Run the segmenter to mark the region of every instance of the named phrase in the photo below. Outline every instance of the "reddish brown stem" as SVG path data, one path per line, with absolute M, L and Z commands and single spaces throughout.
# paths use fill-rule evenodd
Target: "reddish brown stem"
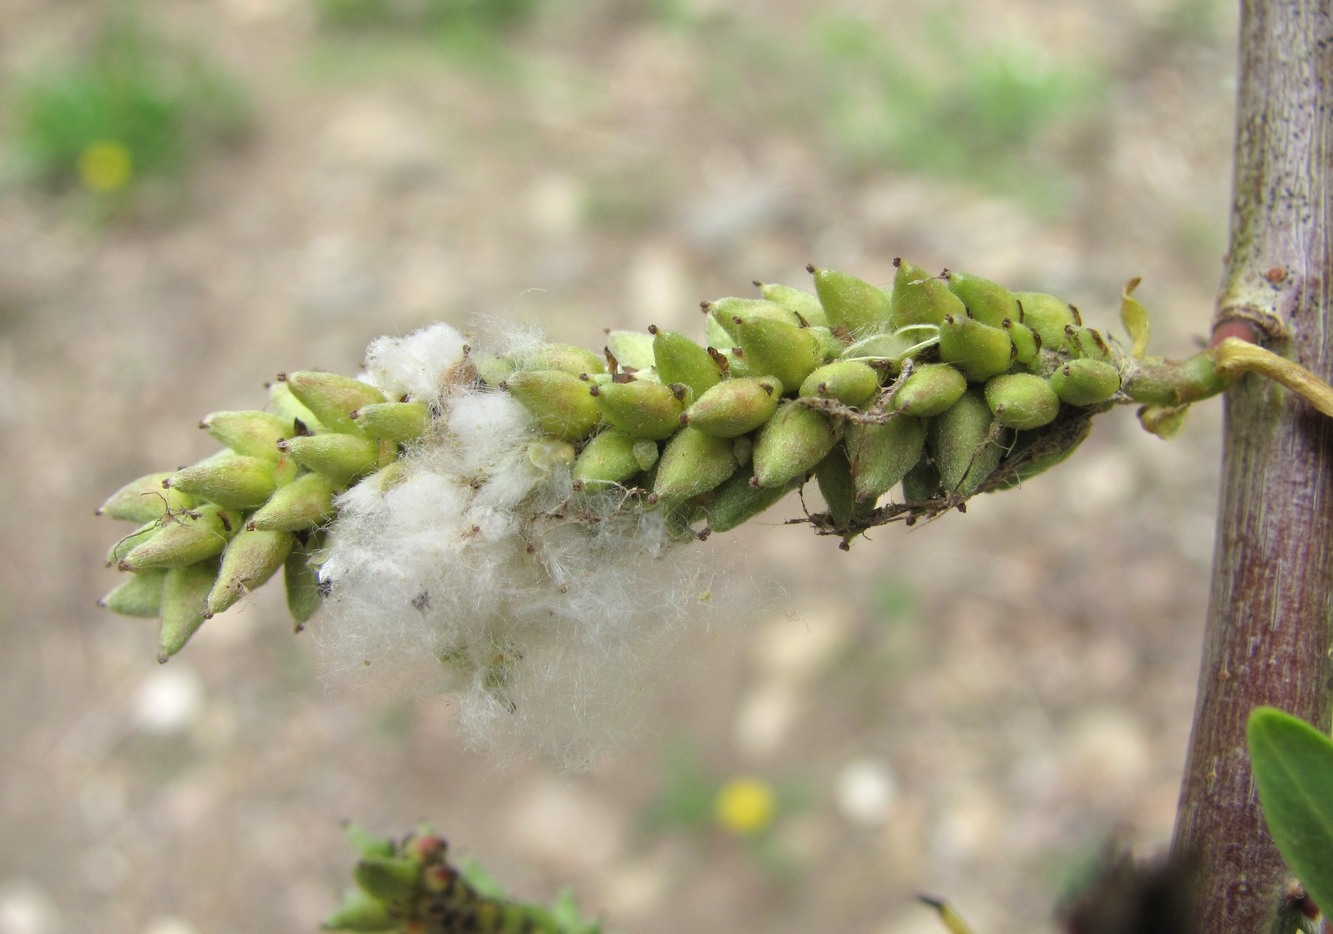
M 1287 872 L 1266 831 L 1253 787 L 1244 741 L 1246 718 L 1256 705 L 1271 704 L 1327 729 L 1333 697 L 1333 423 L 1273 383 L 1252 375 L 1241 378 L 1227 394 L 1224 463 L 1212 588 L 1194 722 L 1176 825 L 1175 850 L 1197 854 L 1203 867 L 1198 930 L 1210 934 L 1254 934 L 1268 931 Z M 1240 72 L 1231 244 L 1216 326 L 1234 331 L 1239 320 L 1247 323 L 1272 349 L 1304 365 L 1327 382 L 1333 374 L 1333 324 L 1328 315 L 1331 264 L 1329 232 L 1333 209 L 1333 17 L 1329 0 L 1242 0 Z

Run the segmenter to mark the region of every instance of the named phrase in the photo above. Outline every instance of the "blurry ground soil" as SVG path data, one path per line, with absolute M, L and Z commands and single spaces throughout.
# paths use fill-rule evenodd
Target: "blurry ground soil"
M 801 98 L 810 22 L 840 9 L 902 36 L 921 24 L 926 5 L 783 2 L 696 5 L 707 25 L 682 26 L 626 0 L 601 0 L 541 14 L 502 42 L 512 58 L 487 66 L 441 53 L 425 39 L 331 39 L 300 0 L 144 0 L 150 21 L 202 48 L 241 77 L 255 107 L 254 131 L 241 145 L 206 153 L 187 183 L 112 226 L 91 225 L 76 200 L 13 186 L 0 193 L 0 756 L 0 933 L 314 931 L 346 883 L 350 858 L 337 823 L 347 817 L 390 832 L 427 820 L 522 896 L 544 900 L 565 884 L 617 931 L 936 932 L 939 923 L 911 897 L 922 890 L 952 898 L 980 934 L 1047 930 L 1058 893 L 1111 836 L 1146 854 L 1168 841 L 1191 711 L 1213 533 L 1221 406 L 1203 406 L 1171 444 L 1144 435 L 1128 411 L 1100 417 L 1091 441 L 1061 470 L 921 528 L 882 528 L 847 553 L 782 519 L 801 515 L 795 499 L 748 528 L 703 543 L 718 567 L 713 618 L 684 635 L 681 658 L 664 666 L 641 731 L 581 775 L 538 762 L 503 763 L 462 748 L 446 697 L 366 696 L 325 687 L 308 635 L 293 638 L 278 596 L 265 592 L 206 626 L 181 656 L 159 668 L 151 622 L 114 617 L 93 604 L 115 582 L 102 557 L 119 530 L 91 514 L 105 494 L 136 475 L 194 461 L 214 450 L 194 421 L 205 412 L 262 405 L 264 380 L 290 367 L 354 371 L 370 337 L 486 314 L 541 324 L 553 338 L 597 347 L 604 326 L 699 329 L 698 300 L 749 291 L 752 278 L 803 285 L 808 261 L 887 281 L 897 254 L 1071 297 L 1091 322 L 1112 326 L 1123 279 L 1143 274 L 1157 351 L 1186 355 L 1206 330 L 1225 237 L 1233 84 L 1230 9 L 1194 4 L 960 0 L 960 63 L 986 35 L 1012 35 L 1098 67 L 1100 114 L 1071 137 L 1030 140 L 1028 181 L 1061 186 L 1055 208 L 953 176 L 841 160 L 817 119 L 822 101 Z M 642 816 L 667 781 L 670 750 L 690 749 L 716 779 L 754 773 L 799 798 L 761 854 L 716 830 L 645 832 Z M 90 3 L 0 0 L 0 80 L 8 80 L 86 33 Z M 744 59 L 756 33 L 791 57 Z

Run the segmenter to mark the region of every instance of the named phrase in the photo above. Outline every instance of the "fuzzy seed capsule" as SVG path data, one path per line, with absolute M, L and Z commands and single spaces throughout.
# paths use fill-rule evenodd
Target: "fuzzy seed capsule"
M 756 484 L 766 487 L 782 486 L 809 473 L 832 449 L 837 440 L 837 433 L 832 423 L 824 414 L 793 400 L 783 403 L 772 418 L 760 431 L 755 440 L 752 458 Z
M 294 421 L 266 411 L 223 411 L 209 414 L 200 421 L 200 427 L 226 447 L 238 454 L 275 461 L 279 455 L 276 445 L 278 441 L 295 434 Z
M 724 297 L 701 305 L 712 319 L 729 338 L 732 345 L 738 345 L 738 325 L 756 320 L 773 320 L 800 327 L 800 320 L 795 313 L 778 303 L 764 299 L 756 299 L 733 297 Z
M 294 538 L 290 532 L 252 531 L 247 529 L 232 538 L 224 551 L 216 580 L 207 597 L 205 610 L 208 615 L 215 615 L 235 604 L 240 598 L 263 584 L 282 567 L 292 549 Z
M 731 440 L 710 435 L 690 427 L 683 427 L 667 444 L 657 465 L 654 492 L 660 500 L 670 503 L 686 500 L 716 488 L 735 472 L 738 466 Z
M 124 576 L 123 581 L 97 603 L 102 606 L 120 615 L 136 617 L 157 617 L 160 612 L 164 579 L 167 572 L 164 568 Z
M 795 314 L 809 326 L 827 326 L 831 324 L 829 317 L 819 298 L 807 291 L 786 285 L 769 283 L 755 282 L 763 298 L 777 303 Z
M 826 312 L 830 326 L 851 335 L 888 328 L 892 311 L 890 301 L 882 289 L 856 277 L 836 270 L 809 266 L 819 300 Z
M 277 487 L 278 480 L 274 462 L 263 458 L 226 454 L 213 457 L 175 472 L 162 482 L 164 489 L 174 489 L 230 508 L 247 509 L 262 505 Z
M 421 865 L 410 859 L 398 857 L 369 857 L 359 860 L 354 869 L 354 878 L 362 890 L 386 903 L 402 902 L 414 896 L 421 883 L 422 870 Z
M 880 391 L 879 372 L 866 363 L 857 361 L 836 361 L 817 368 L 802 383 L 798 394 L 802 397 L 833 399 L 845 405 L 860 408 L 866 406 Z
M 746 434 L 760 427 L 772 417 L 782 393 L 782 384 L 775 376 L 735 378 L 721 382 L 700 396 L 685 412 L 682 420 L 691 427 L 716 437 L 731 438 Z
M 1023 373 L 997 375 L 987 382 L 984 389 L 986 402 L 998 422 L 1007 427 L 1019 430 L 1030 430 L 1044 426 L 1053 421 L 1059 413 L 1060 401 L 1049 380 L 1035 374 Z
M 809 374 L 824 361 L 825 344 L 812 329 L 763 318 L 738 323 L 736 329 L 738 341 L 752 376 L 773 376 L 781 381 L 784 394 L 795 393 Z
M 1109 343 L 1098 330 L 1082 325 L 1068 325 L 1065 330 L 1065 338 L 1063 349 L 1067 352 L 1076 356 L 1106 362 L 1113 362 L 1113 351 Z
M 295 437 L 279 443 L 279 448 L 306 469 L 322 475 L 337 489 L 344 489 L 375 470 L 380 464 L 382 451 L 380 442 L 362 436 L 337 433 L 325 433 L 316 435 Z
M 961 299 L 954 295 L 943 280 L 930 274 L 924 268 L 899 258 L 895 263 L 897 268 L 890 298 L 892 327 L 896 329 L 908 325 L 923 324 L 940 325 L 946 316 L 966 316 L 966 309 Z
M 883 424 L 852 424 L 847 429 L 844 441 L 853 480 L 856 501 L 873 503 L 900 482 L 921 458 L 925 445 L 926 433 L 925 424 L 921 419 L 901 414 Z
M 703 509 L 708 528 L 716 533 L 733 529 L 770 508 L 798 486 L 798 482 L 794 481 L 784 486 L 761 487 L 752 482 L 754 476 L 748 471 L 738 471 L 709 494 L 709 500 L 704 504 Z
M 296 398 L 287 382 L 280 378 L 268 384 L 269 404 L 272 411 L 285 421 L 291 420 L 295 433 L 307 433 L 326 430 L 314 413 Z
M 423 401 L 392 401 L 364 406 L 353 413 L 353 417 L 363 434 L 372 439 L 385 440 L 404 445 L 414 443 L 422 438 L 430 428 L 431 422 L 430 407 Z
M 969 317 L 948 315 L 940 325 L 939 348 L 941 360 L 957 367 L 972 382 L 982 382 L 1008 369 L 1013 364 L 1015 347 L 1004 329 L 989 326 Z
M 924 503 L 936 497 L 940 492 L 941 483 L 939 475 L 934 465 L 929 459 L 923 457 L 907 472 L 902 481 L 904 503 Z
M 1065 326 L 1077 324 L 1077 314 L 1069 303 L 1053 295 L 1034 292 L 1021 292 L 1014 295 L 1021 305 L 1022 313 L 1018 320 L 1039 335 L 1043 346 L 1052 349 L 1061 348 L 1065 338 Z
M 591 392 L 604 420 L 632 437 L 656 441 L 667 439 L 680 428 L 680 417 L 685 408 L 682 397 L 686 394 L 679 385 L 674 387 L 650 380 L 639 379 L 623 382 L 613 381 L 592 388 Z
M 1107 362 L 1083 358 L 1069 361 L 1056 369 L 1050 376 L 1051 387 L 1062 402 L 1077 406 L 1085 406 L 1101 404 L 1112 399 L 1119 390 L 1121 382 L 1119 373 L 1115 366 Z
M 603 358 L 589 350 L 575 345 L 559 343 L 541 344 L 530 350 L 515 354 L 511 358 L 515 369 L 528 370 L 559 370 L 578 376 L 585 373 L 598 374 L 606 372 L 606 364 Z
M 208 503 L 190 511 L 174 516 L 153 536 L 133 549 L 118 562 L 118 567 L 123 570 L 136 572 L 150 569 L 186 567 L 208 559 L 222 552 L 230 538 L 240 530 L 241 512 L 224 508 L 214 503 Z
M 206 609 L 207 598 L 216 577 L 217 565 L 212 560 L 169 570 L 164 578 L 159 623 L 159 662 L 164 662 L 179 652 L 207 618 Z
M 943 489 L 963 497 L 970 497 L 995 470 L 1004 452 L 1002 438 L 995 430 L 995 420 L 980 392 L 971 389 L 951 408 L 931 421 L 929 435 L 930 450 Z
M 606 352 L 617 362 L 610 372 L 634 372 L 651 369 L 654 365 L 654 352 L 652 335 L 639 331 L 615 330 L 607 334 Z
M 681 333 L 655 328 L 649 328 L 653 335 L 654 358 L 659 380 L 665 384 L 679 383 L 688 386 L 698 397 L 722 379 L 722 373 L 715 358 L 705 349 Z
M 594 436 L 586 443 L 574 462 L 572 476 L 575 483 L 586 489 L 625 483 L 644 470 L 635 454 L 638 440 L 617 428 L 609 428 Z M 656 445 L 649 443 L 656 453 Z
M 303 474 L 290 483 L 278 489 L 263 506 L 253 514 L 246 524 L 246 530 L 281 532 L 296 532 L 315 527 L 332 518 L 336 512 L 333 505 L 334 485 L 324 474 L 311 472 Z
M 1018 301 L 1010 291 L 997 283 L 979 276 L 953 271 L 947 278 L 948 288 L 961 299 L 971 317 L 992 327 L 1001 327 L 1004 320 L 1020 321 L 1021 310 Z
M 515 372 L 499 386 L 506 390 L 527 409 L 543 432 L 575 443 L 586 437 L 601 419 L 601 411 L 596 400 L 590 396 L 588 384 L 574 375 L 561 370 L 533 370 Z
M 323 930 L 349 932 L 353 934 L 379 934 L 402 930 L 402 920 L 397 913 L 391 913 L 386 905 L 358 888 L 350 890 L 344 898 L 344 904 L 321 924 Z
M 922 418 L 929 418 L 944 412 L 958 401 L 967 390 L 967 379 L 959 370 L 948 364 L 917 365 L 894 389 L 891 404 L 892 410 Z
M 140 523 L 152 522 L 160 519 L 169 511 L 174 512 L 191 507 L 197 502 L 196 498 L 178 489 L 163 487 L 163 482 L 172 476 L 172 472 L 155 472 L 136 479 L 116 491 L 96 510 L 96 514 L 119 520 Z
M 1028 326 L 1010 319 L 1005 319 L 1002 323 L 1002 327 L 1008 335 L 1015 348 L 1015 361 L 1021 366 L 1029 366 L 1039 361 L 1042 344 L 1040 336 Z
M 388 401 L 381 391 L 367 383 L 339 374 L 320 371 L 296 371 L 279 377 L 288 387 L 293 395 L 329 430 L 343 432 L 357 432 L 356 428 L 351 414 L 366 405 Z
M 303 543 L 298 540 L 285 562 L 283 567 L 285 592 L 288 609 L 298 629 L 316 613 L 322 601 L 321 588 L 318 573 L 318 564 L 313 556 L 323 547 L 322 535 L 312 534 Z
M 847 529 L 857 511 L 857 505 L 851 467 L 846 453 L 841 445 L 836 445 L 815 468 L 815 477 L 820 493 L 824 499 L 834 526 L 840 529 Z
M 134 549 L 156 536 L 169 522 L 174 521 L 175 513 L 170 516 L 164 516 L 145 522 L 134 531 L 119 539 L 110 547 L 106 556 L 105 565 L 109 567 L 119 566 L 121 559 L 127 555 Z

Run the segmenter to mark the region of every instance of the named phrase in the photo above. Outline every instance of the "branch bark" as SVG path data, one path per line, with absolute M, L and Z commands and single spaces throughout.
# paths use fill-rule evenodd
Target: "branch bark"
M 1176 823 L 1175 852 L 1193 854 L 1201 863 L 1198 930 L 1224 934 L 1252 934 L 1269 931 L 1287 872 L 1264 827 L 1245 750 L 1245 722 L 1253 707 L 1269 703 L 1328 730 L 1333 688 L 1333 423 L 1289 392 L 1257 376 L 1245 376 L 1227 393 L 1223 473 L 1212 587 L 1193 728 Z M 1215 326 L 1216 338 L 1241 332 L 1333 382 L 1333 325 L 1328 302 L 1333 279 L 1330 230 L 1333 204 L 1333 0 L 1242 0 L 1239 90 L 1231 242 Z

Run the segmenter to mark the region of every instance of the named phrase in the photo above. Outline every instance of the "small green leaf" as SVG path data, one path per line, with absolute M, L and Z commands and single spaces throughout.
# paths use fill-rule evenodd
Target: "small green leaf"
M 1141 281 L 1141 277 L 1135 277 L 1126 283 L 1122 292 L 1121 311 L 1122 321 L 1132 342 L 1131 353 L 1134 359 L 1141 359 L 1146 352 L 1149 336 L 1149 324 L 1147 312 L 1143 305 L 1131 296 Z
M 1259 707 L 1250 716 L 1247 731 L 1247 741 L 1265 820 L 1282 856 L 1316 904 L 1333 909 L 1333 740 L 1299 719 L 1271 707 Z

